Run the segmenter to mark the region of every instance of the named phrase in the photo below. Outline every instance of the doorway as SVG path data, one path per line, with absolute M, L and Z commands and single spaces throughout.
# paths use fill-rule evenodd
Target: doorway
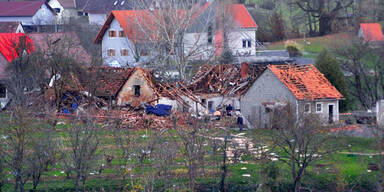
M 328 105 L 329 109 L 329 113 L 328 111 L 329 117 L 328 121 L 330 124 L 334 123 L 334 105 Z

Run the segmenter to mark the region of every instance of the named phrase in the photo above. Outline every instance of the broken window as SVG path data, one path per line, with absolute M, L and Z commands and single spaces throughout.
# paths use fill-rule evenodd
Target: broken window
M 121 49 L 121 56 L 128 56 L 129 54 L 128 49 Z
M 0 98 L 6 98 L 6 91 L 7 93 L 6 88 L 5 86 L 0 84 Z
M 214 101 L 213 103 L 213 101 L 208 101 L 208 110 L 212 110 L 213 106 Z
M 210 25 L 208 28 L 207 37 L 208 35 L 208 44 L 212 44 L 213 40 L 212 30 L 212 26 Z
M 107 55 L 110 56 L 115 56 L 116 54 L 116 53 L 115 49 L 108 49 L 107 51 Z
M 134 92 L 135 90 L 134 95 L 136 96 L 140 96 L 140 85 L 134 85 Z
M 109 37 L 116 37 L 116 31 L 110 30 L 112 31 L 108 31 L 108 33 Z
M 119 37 L 125 37 L 125 35 L 124 31 L 119 31 Z
M 306 103 L 308 104 L 305 104 L 304 108 L 304 112 L 309 113 L 311 112 L 310 107 L 310 103 Z

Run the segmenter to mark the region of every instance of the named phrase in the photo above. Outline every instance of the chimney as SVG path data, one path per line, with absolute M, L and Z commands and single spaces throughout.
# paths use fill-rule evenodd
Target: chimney
M 248 77 L 248 73 L 249 69 L 248 63 L 244 62 L 242 64 L 241 62 L 240 76 L 243 80 L 244 79 Z

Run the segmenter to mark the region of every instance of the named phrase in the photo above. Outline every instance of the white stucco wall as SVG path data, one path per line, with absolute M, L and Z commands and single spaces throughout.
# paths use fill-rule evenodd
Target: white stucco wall
M 185 55 L 191 55 L 192 53 L 192 59 L 206 59 L 213 55 L 214 51 L 213 47 L 214 45 L 214 36 L 212 39 L 212 43 L 208 45 L 208 38 L 207 33 L 203 32 L 204 33 L 185 33 L 183 43 L 184 47 L 184 51 Z
M 237 52 L 241 54 L 243 54 L 246 52 L 251 52 L 252 55 L 254 55 L 256 50 L 256 28 L 254 29 L 241 29 L 235 30 L 229 33 L 228 38 L 229 36 L 229 46 L 231 49 L 234 55 L 236 55 Z M 251 42 L 251 47 L 248 47 L 248 43 L 246 48 L 243 48 L 243 40 L 250 40 Z
M 134 46 L 131 42 L 127 37 L 117 37 L 119 36 L 118 31 L 124 30 L 123 29 L 117 21 L 115 18 L 111 23 L 110 27 L 109 28 L 104 35 L 102 41 L 102 55 L 104 64 L 117 67 L 116 65 L 120 66 L 121 67 L 131 65 L 135 63 L 135 59 L 133 50 L 134 50 L 133 46 Z M 125 48 L 128 49 L 129 53 L 128 56 L 121 56 L 120 50 Z M 108 49 L 115 49 L 116 53 L 115 57 L 109 56 L 108 57 L 108 52 L 107 54 Z M 110 30 L 116 31 L 116 37 L 109 37 L 108 32 L 108 31 L 112 31 Z
M 55 18 L 55 14 L 49 9 L 48 8 L 44 3 L 42 6 L 36 13 L 32 18 L 32 20 L 33 24 L 38 25 L 45 25 L 54 24 Z

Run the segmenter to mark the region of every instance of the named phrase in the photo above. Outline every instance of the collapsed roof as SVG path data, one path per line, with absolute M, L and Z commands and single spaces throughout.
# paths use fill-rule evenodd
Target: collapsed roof
M 248 89 L 266 68 L 265 66 L 260 66 L 256 65 L 250 66 L 244 62 L 241 66 L 234 64 L 205 65 L 201 66 L 189 85 L 187 86 L 193 93 L 198 94 L 214 94 L 230 96 L 239 96 L 245 93 Z

